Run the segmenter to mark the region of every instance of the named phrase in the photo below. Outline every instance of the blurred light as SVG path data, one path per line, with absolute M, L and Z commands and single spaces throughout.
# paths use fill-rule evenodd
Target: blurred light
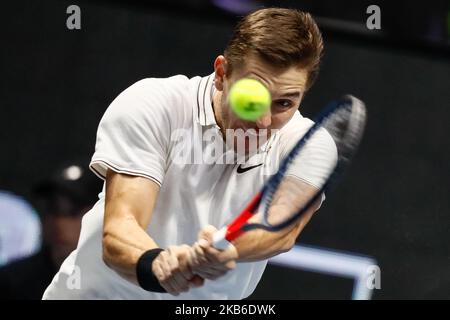
M 74 166 L 76 165 L 72 166 L 71 166 L 64 170 L 64 171 L 63 175 L 65 179 L 75 181 L 73 180 L 77 180 L 82 176 L 83 170 L 78 166 Z
M 36 253 L 41 248 L 41 225 L 38 214 L 30 204 L 23 198 L 5 191 L 0 191 L 0 266 L 4 265 L 18 259 L 26 257 Z
M 339 277 L 350 278 L 354 280 L 352 299 L 357 300 L 370 300 L 372 295 L 372 290 L 367 287 L 367 277 L 371 275 L 367 272 L 371 266 L 376 265 L 376 261 L 371 258 L 353 254 L 334 251 L 327 249 L 316 248 L 308 246 L 297 245 L 289 251 L 274 257 L 269 260 L 271 264 L 308 271 L 322 273 Z
M 237 14 L 246 14 L 258 8 L 262 5 L 259 1 L 253 0 L 213 0 L 212 2 L 218 7 L 227 11 Z

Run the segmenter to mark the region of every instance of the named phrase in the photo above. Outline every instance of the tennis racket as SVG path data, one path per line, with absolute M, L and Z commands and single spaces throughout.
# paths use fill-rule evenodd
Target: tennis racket
M 291 150 L 282 161 L 277 172 L 271 176 L 262 188 L 252 199 L 240 214 L 229 224 L 216 232 L 213 237 L 213 246 L 218 249 L 223 250 L 227 248 L 233 240 L 249 230 L 260 229 L 276 232 L 294 223 L 317 202 L 323 193 L 328 193 L 336 184 L 350 163 L 353 156 L 357 150 L 364 131 L 366 120 L 366 109 L 364 103 L 351 95 L 347 95 L 332 102 L 315 117 L 314 123 L 304 135 L 299 139 Z M 324 134 L 324 129 L 330 135 L 336 145 L 337 155 L 336 161 L 332 163 L 324 173 L 320 183 L 312 188 L 303 180 L 291 174 L 295 168 L 301 165 L 303 151 L 308 150 L 308 146 L 314 142 L 318 136 Z M 257 213 L 261 215 L 261 221 L 257 223 L 249 223 L 248 220 Z

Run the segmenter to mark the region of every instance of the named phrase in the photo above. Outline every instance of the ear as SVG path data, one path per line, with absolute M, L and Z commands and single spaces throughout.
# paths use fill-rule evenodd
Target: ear
M 223 86 L 225 78 L 226 78 L 227 64 L 225 57 L 223 55 L 219 55 L 215 60 L 214 64 L 215 76 L 215 86 L 218 91 L 223 91 Z

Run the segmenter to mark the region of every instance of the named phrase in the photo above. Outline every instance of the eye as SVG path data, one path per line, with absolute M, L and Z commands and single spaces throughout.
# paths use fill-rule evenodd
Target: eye
M 293 106 L 293 102 L 291 100 L 281 99 L 283 100 L 279 100 L 275 101 L 276 108 L 277 107 L 283 109 L 287 109 Z

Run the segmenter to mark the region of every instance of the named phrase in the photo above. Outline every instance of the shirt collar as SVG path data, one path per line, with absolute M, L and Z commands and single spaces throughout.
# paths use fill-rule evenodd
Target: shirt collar
M 197 106 L 197 122 L 204 126 L 212 125 L 216 125 L 216 121 L 212 104 L 212 99 L 215 87 L 214 86 L 214 72 L 208 76 L 201 78 L 198 85 L 197 90 L 196 100 Z

